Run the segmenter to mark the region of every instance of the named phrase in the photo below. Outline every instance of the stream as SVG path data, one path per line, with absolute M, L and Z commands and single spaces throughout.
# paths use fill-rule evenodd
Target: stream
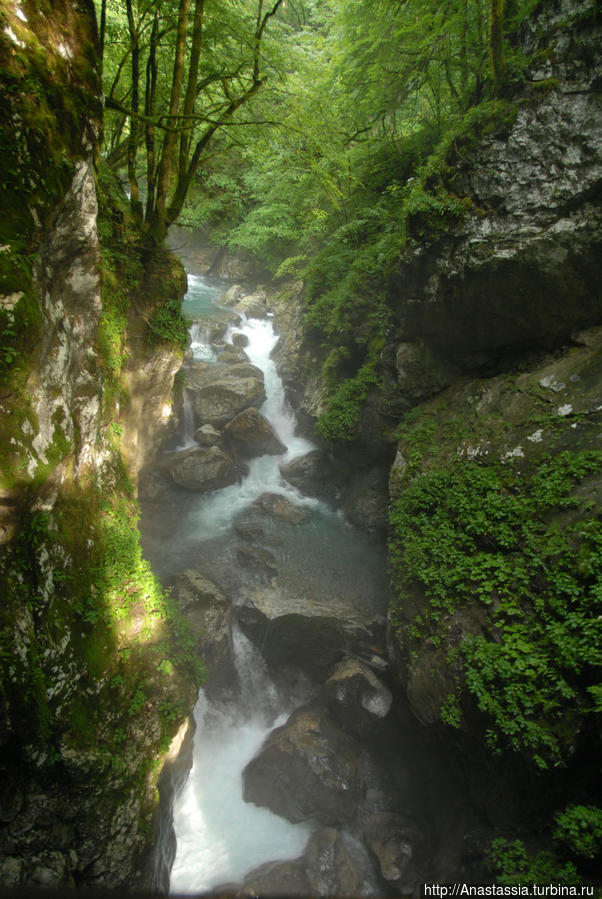
M 313 450 L 313 443 L 296 433 L 295 416 L 286 401 L 282 382 L 270 356 L 278 338 L 271 319 L 242 319 L 229 327 L 222 341 L 228 346 L 236 333 L 248 339 L 245 351 L 251 363 L 263 370 L 266 399 L 260 410 L 284 445 L 287 453 L 252 458 L 240 483 L 205 494 L 171 486 L 159 503 L 142 503 L 141 533 L 145 552 L 155 572 L 166 584 L 184 569 L 194 569 L 217 584 L 232 600 L 234 608 L 244 602 L 252 586 L 235 553 L 239 543 L 234 524 L 256 520 L 255 501 L 264 493 L 278 494 L 310 513 L 307 521 L 299 525 L 263 516 L 260 522 L 277 566 L 277 576 L 271 583 L 297 603 L 324 603 L 335 611 L 343 607 L 363 615 L 384 615 L 387 591 L 385 550 L 348 525 L 337 508 L 301 493 L 282 478 L 279 466 Z M 233 614 L 232 629 L 233 662 L 239 686 L 228 695 L 209 698 L 202 688 L 194 712 L 196 725 L 192 769 L 174 802 L 173 821 L 177 846 L 169 887 L 171 893 L 186 894 L 207 892 L 223 885 L 240 884 L 249 872 L 268 861 L 300 857 L 317 823 L 310 820 L 294 824 L 266 809 L 243 800 L 242 771 L 259 750 L 268 734 L 286 721 L 291 712 L 311 696 L 312 684 L 304 675 L 275 683 L 259 651 L 240 630 Z M 218 303 L 229 284 L 220 280 L 190 275 L 182 312 L 189 321 L 194 362 L 215 363 L 220 349 L 211 343 L 211 327 L 225 313 Z M 194 445 L 194 413 L 189 392 L 185 389 L 180 430 L 167 452 L 177 452 Z

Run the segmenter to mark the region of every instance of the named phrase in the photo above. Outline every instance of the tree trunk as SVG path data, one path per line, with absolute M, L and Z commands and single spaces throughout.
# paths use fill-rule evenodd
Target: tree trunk
M 169 122 L 172 128 L 166 132 L 163 144 L 157 182 L 157 193 L 154 212 L 150 221 L 152 235 L 157 242 L 163 242 L 167 231 L 166 208 L 170 179 L 174 168 L 177 137 L 175 130 L 177 126 L 177 117 L 180 112 L 180 107 L 185 61 L 187 28 L 190 4 L 190 0 L 180 0 L 178 15 L 177 33 L 169 109 Z
M 490 23 L 490 53 L 494 95 L 499 96 L 504 81 L 505 71 L 504 46 L 503 43 L 503 30 L 504 10 L 505 0 L 491 0 Z
M 133 217 L 139 224 L 142 220 L 143 209 L 140 199 L 136 168 L 139 133 L 139 120 L 137 116 L 139 109 L 139 45 L 138 30 L 134 18 L 131 0 L 126 0 L 126 7 L 131 44 L 132 99 L 131 106 L 133 115 L 130 117 L 127 159 L 128 165 L 128 177 L 130 188 L 130 201 Z

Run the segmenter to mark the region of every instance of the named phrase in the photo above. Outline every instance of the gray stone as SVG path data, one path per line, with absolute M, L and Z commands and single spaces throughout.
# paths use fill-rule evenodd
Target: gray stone
M 172 592 L 174 599 L 186 618 L 196 642 L 200 654 L 211 670 L 229 660 L 231 646 L 230 633 L 230 601 L 216 585 L 197 571 L 190 569 L 178 574 L 172 583 Z
M 372 732 L 379 721 L 387 716 L 392 704 L 392 694 L 368 665 L 356 659 L 347 659 L 337 664 L 324 686 L 323 696 L 337 722 L 348 731 L 360 735 Z
M 256 500 L 254 504 L 273 517 L 279 520 L 292 524 L 301 524 L 307 522 L 311 516 L 311 512 L 306 508 L 297 506 L 281 494 L 269 493 L 264 493 Z
M 202 446 L 208 447 L 216 445 L 220 443 L 222 436 L 222 432 L 210 424 L 205 424 L 196 430 L 195 435 L 195 440 Z
M 399 815 L 387 813 L 381 813 L 370 817 L 366 823 L 364 833 L 367 844 L 377 858 L 383 879 L 398 893 L 405 895 L 412 895 L 423 878 L 421 867 L 424 861 L 424 843 L 422 835 L 413 824 Z
M 335 464 L 320 450 L 315 450 L 280 466 L 282 477 L 303 493 L 314 496 L 323 497 L 333 497 L 343 485 L 345 479 L 341 468 Z
M 236 416 L 225 426 L 224 435 L 235 447 L 242 458 L 250 458 L 266 454 L 279 455 L 286 452 L 286 448 L 279 439 L 271 425 L 261 414 L 258 410 L 252 407 L 244 410 Z
M 186 386 L 192 392 L 195 414 L 202 424 L 211 424 L 217 427 L 222 427 L 239 413 L 248 407 L 261 405 L 265 399 L 263 375 L 260 369 L 248 363 L 223 364 L 218 363 L 213 365 L 203 364 L 193 366 L 186 370 Z
M 235 483 L 238 479 L 238 474 L 231 461 L 217 446 L 206 448 L 197 446 L 174 455 L 174 458 L 169 460 L 169 470 L 174 483 L 192 490 L 205 491 L 220 489 Z
M 358 771 L 358 746 L 351 738 L 334 725 L 319 706 L 304 706 L 293 714 L 284 726 L 278 728 L 269 735 L 258 754 L 243 770 L 244 799 L 265 806 L 293 822 L 297 822 L 315 819 L 327 825 L 335 825 L 350 820 L 354 815 L 364 792 L 364 784 Z
M 232 342 L 235 347 L 239 347 L 243 348 L 249 345 L 249 340 L 248 336 L 242 333 L 234 333 L 232 336 Z
M 244 602 L 237 610 L 240 626 L 248 637 L 259 647 L 268 664 L 278 667 L 296 667 L 313 673 L 322 672 L 340 660 L 346 652 L 361 652 L 369 647 L 372 641 L 371 622 L 351 611 L 342 598 L 340 604 L 322 603 L 316 599 L 292 596 L 274 586 L 248 591 Z

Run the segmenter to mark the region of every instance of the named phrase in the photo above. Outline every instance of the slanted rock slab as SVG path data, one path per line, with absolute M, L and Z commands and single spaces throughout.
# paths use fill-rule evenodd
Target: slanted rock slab
M 307 705 L 297 710 L 284 725 L 270 734 L 258 754 L 243 770 L 244 800 L 266 807 L 293 822 L 299 822 L 314 819 L 331 826 L 351 820 L 364 793 L 364 783 L 358 771 L 360 749 L 357 743 L 335 725 L 318 705 Z
M 224 434 L 234 445 L 242 457 L 250 458 L 266 454 L 279 455 L 286 452 L 286 448 L 277 436 L 271 425 L 256 408 L 247 408 L 240 413 L 227 424 L 224 430 Z

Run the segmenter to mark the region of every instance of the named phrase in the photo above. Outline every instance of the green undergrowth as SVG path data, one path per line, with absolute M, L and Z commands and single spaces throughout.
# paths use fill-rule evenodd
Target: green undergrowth
M 64 490 L 51 511 L 39 511 L 25 515 L 20 534 L 0 563 L 0 574 L 6 599 L 1 616 L 0 651 L 9 676 L 2 684 L 3 705 L 28 745 L 38 754 L 57 763 L 68 746 L 94 751 L 117 772 L 121 742 L 132 737 L 146 719 L 157 717 L 163 730 L 159 749 L 169 740 L 204 678 L 204 667 L 196 652 L 186 623 L 181 617 L 168 592 L 160 586 L 142 555 L 137 527 L 139 511 L 127 473 L 120 461 L 115 461 L 83 488 L 75 486 Z M 58 690 L 52 669 L 57 660 L 63 670 L 78 676 L 72 683 L 69 676 Z
M 566 452 L 543 460 L 530 471 L 499 462 L 458 461 L 453 466 L 435 467 L 412 476 L 392 503 L 390 550 L 392 573 L 399 592 L 391 615 L 398 629 L 404 629 L 416 649 L 428 638 L 442 640 L 448 618 L 464 608 L 483 607 L 488 611 L 485 632 L 466 634 L 459 646 L 447 645 L 449 668 L 461 668 L 455 691 L 445 704 L 441 715 L 448 724 L 459 724 L 463 694 L 468 693 L 489 722 L 484 737 L 492 749 L 509 748 L 527 755 L 541 769 L 556 765 L 569 758 L 583 721 L 602 712 L 600 674 L 602 667 L 602 521 L 591 513 L 592 500 L 574 492 L 576 487 L 602 472 L 601 452 Z M 407 598 L 418 586 L 427 596 L 421 613 L 408 623 L 402 614 Z
M 321 248 L 312 254 L 300 273 L 306 283 L 305 326 L 322 340 L 326 361 L 323 376 L 326 383 L 336 378 L 339 384 L 330 391 L 326 412 L 319 419 L 318 432 L 324 437 L 348 440 L 353 437 L 358 418 L 371 386 L 379 384 L 378 357 L 373 348 L 376 343 L 382 348 L 390 313 L 387 304 L 388 282 L 406 249 L 431 241 L 455 228 L 468 213 L 475 211 L 471 198 L 455 193 L 455 182 L 459 165 L 470 157 L 484 136 L 505 133 L 515 120 L 519 105 L 506 100 L 489 100 L 451 117 L 436 140 L 430 131 L 416 133 L 407 139 L 403 158 L 387 159 L 387 164 L 373 166 L 376 172 L 382 172 L 382 180 L 374 184 L 375 175 L 365 175 L 370 184 L 364 196 L 358 196 L 356 213 L 323 237 Z M 333 352 L 338 354 L 338 366 L 332 366 Z
M 597 874 L 602 857 L 602 809 L 592 805 L 575 804 L 568 806 L 553 817 L 550 849 L 529 848 L 521 839 L 496 838 L 491 844 L 490 859 L 493 870 L 497 873 L 497 883 L 510 885 L 527 883 L 572 885 L 593 883 L 597 881 Z

